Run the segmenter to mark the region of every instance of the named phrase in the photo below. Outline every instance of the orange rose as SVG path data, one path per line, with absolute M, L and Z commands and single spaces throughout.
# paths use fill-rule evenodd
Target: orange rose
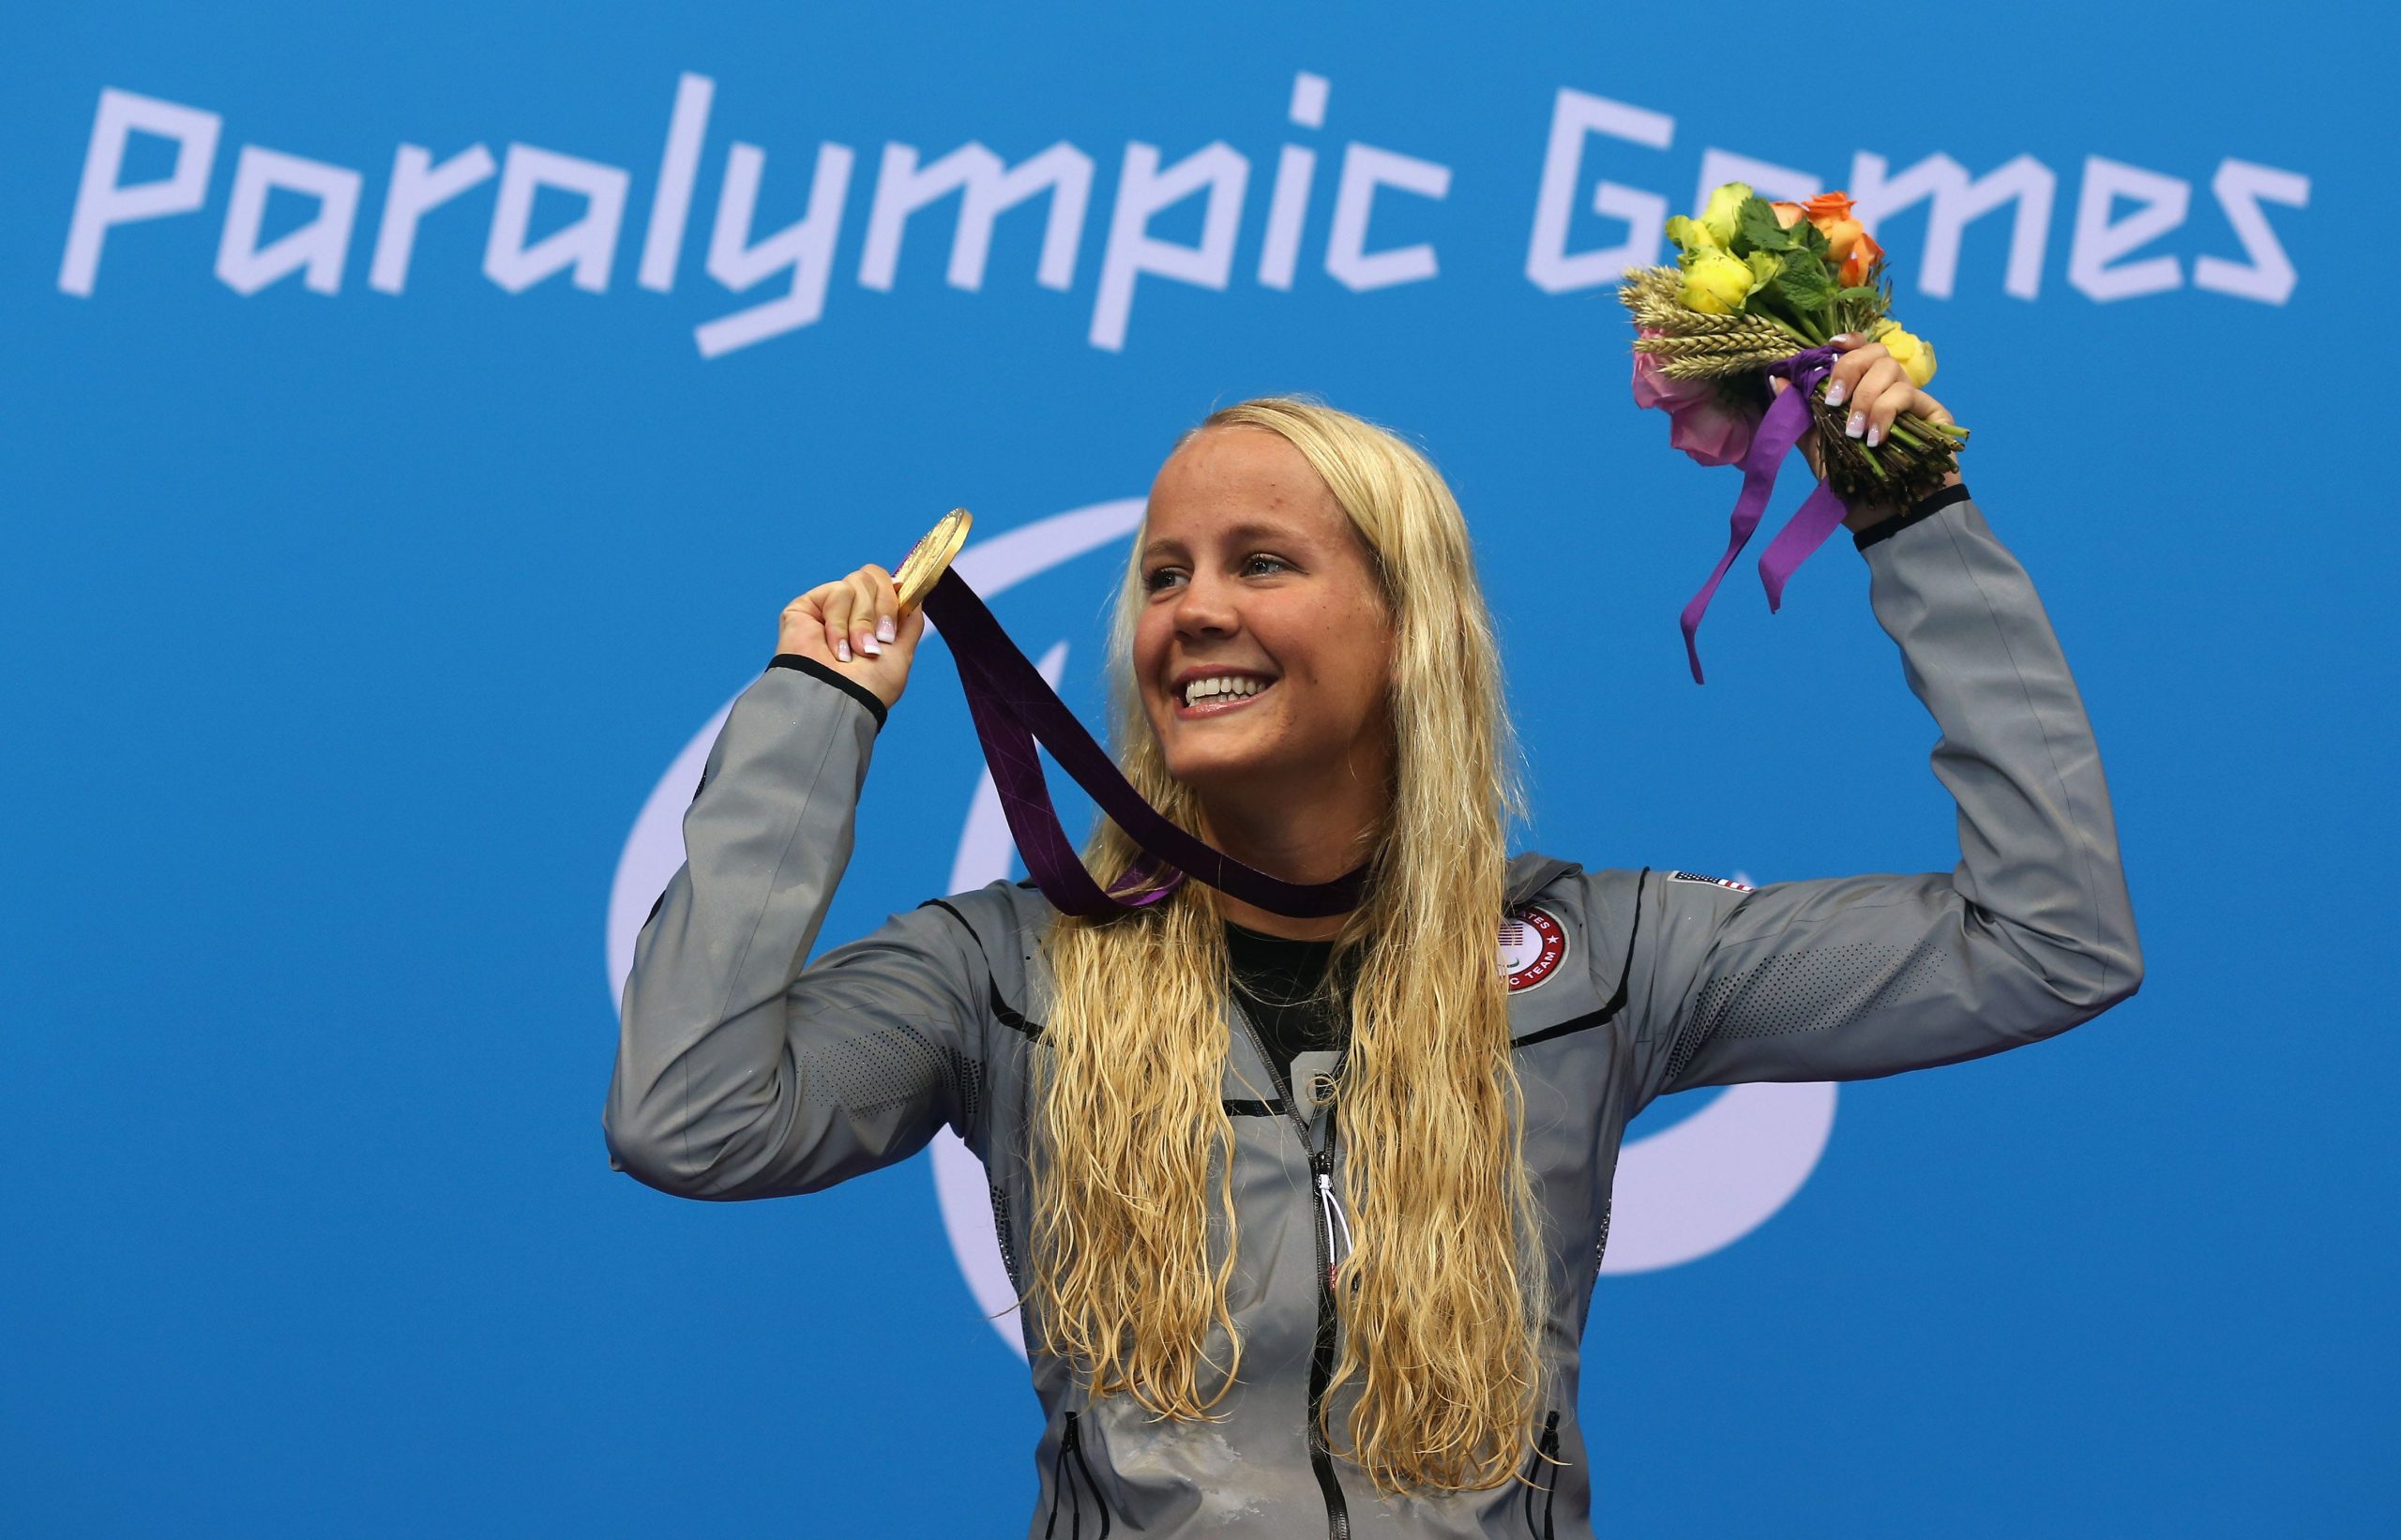
M 1866 234 L 1862 228 L 1837 273 L 1837 281 L 1846 287 L 1867 284 L 1885 254 L 1883 249 L 1871 234 Z
M 1828 241 L 1830 257 L 1837 265 L 1847 261 L 1865 227 L 1853 215 L 1853 202 L 1847 193 L 1837 191 L 1816 195 L 1801 204 L 1779 204 L 1777 208 L 1792 207 L 1797 215 L 1807 218 Z
M 1838 264 L 1847 259 L 1857 242 L 1865 234 L 1864 226 L 1854 218 L 1846 218 L 1838 220 L 1818 220 L 1812 222 L 1828 242 L 1830 257 Z
M 1787 201 L 1774 201 L 1770 205 L 1778 219 L 1781 228 L 1790 228 L 1807 216 L 1805 210 L 1802 204 Z

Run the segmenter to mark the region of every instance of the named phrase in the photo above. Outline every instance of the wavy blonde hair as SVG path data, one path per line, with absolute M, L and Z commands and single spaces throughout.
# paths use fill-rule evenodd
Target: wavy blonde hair
M 1279 433 L 1308 460 L 1367 545 L 1396 635 L 1389 708 L 1396 747 L 1388 810 L 1360 853 L 1372 867 L 1367 897 L 1336 938 L 1338 961 L 1357 968 L 1336 1115 L 1348 1155 L 1342 1193 L 1356 1247 L 1341 1263 L 1335 1291 L 1348 1330 L 1320 1416 L 1324 1436 L 1386 1491 L 1488 1488 L 1514 1475 L 1543 1391 L 1540 1332 L 1548 1311 L 1539 1217 L 1522 1155 L 1520 1106 L 1494 936 L 1504 900 L 1506 820 L 1523 805 L 1495 642 L 1459 505 L 1428 459 L 1392 432 L 1308 398 L 1279 396 L 1224 407 L 1185 435 L 1240 426 Z M 1125 1393 L 1158 1416 L 1204 1420 L 1235 1379 L 1242 1349 L 1227 1302 L 1235 1252 L 1231 1125 L 1222 1101 L 1231 968 L 1212 890 L 1188 882 L 1167 902 L 1095 922 L 1058 916 L 1042 941 L 1054 989 L 1034 1095 L 1036 1176 L 1029 1304 L 1050 1349 L 1076 1366 L 1095 1397 Z M 1168 774 L 1131 672 L 1132 630 L 1143 600 L 1138 536 L 1116 609 L 1111 649 L 1119 755 L 1127 778 L 1154 805 L 1185 827 L 1206 833 L 1200 799 Z M 1119 878 L 1140 853 L 1104 819 L 1087 846 L 1086 860 L 1105 883 Z M 1331 1427 L 1336 1389 L 1359 1383 L 1347 1430 Z

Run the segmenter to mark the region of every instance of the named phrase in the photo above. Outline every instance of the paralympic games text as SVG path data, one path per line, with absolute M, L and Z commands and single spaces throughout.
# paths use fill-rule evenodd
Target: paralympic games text
M 512 294 L 565 273 L 575 289 L 605 294 L 614 278 L 633 178 L 627 168 L 516 142 L 497 156 L 480 142 L 445 155 L 402 142 L 385 183 L 366 284 L 384 295 L 404 294 L 420 223 L 497 175 L 481 270 Z M 866 290 L 892 290 L 911 215 L 958 195 L 946 283 L 980 292 L 999 216 L 1048 194 L 1035 283 L 1063 294 L 1074 290 L 1097 168 L 1094 157 L 1064 139 L 1013 165 L 974 141 L 927 162 L 913 144 L 885 143 L 877 167 L 855 281 Z M 1227 290 L 1253 208 L 1251 159 L 1220 139 L 1169 162 L 1161 146 L 1135 139 L 1123 147 L 1086 334 L 1094 349 L 1125 348 L 1139 279 Z M 1616 285 L 1625 269 L 1656 264 L 1669 197 L 1593 174 L 1605 150 L 1669 150 L 1676 128 L 1672 116 L 1565 87 L 1558 90 L 1540 162 L 1523 274 L 1552 295 Z M 709 279 L 734 294 L 767 287 L 773 296 L 695 326 L 699 354 L 709 359 L 810 326 L 823 318 L 856 154 L 830 140 L 817 145 L 803 218 L 767 234 L 753 228 L 768 152 L 735 140 L 725 154 L 702 267 Z M 1314 234 L 1308 221 L 1319 152 L 1304 143 L 1281 144 L 1256 233 L 1255 282 L 1291 290 L 1306 247 L 1340 286 L 1356 293 L 1434 279 L 1441 270 L 1433 242 L 1375 246 L 1368 235 L 1381 199 L 1446 200 L 1452 166 L 1354 140 L 1340 146 L 1331 219 Z M 204 211 L 223 119 L 216 112 L 109 87 L 100 92 L 57 281 L 67 294 L 94 295 L 111 233 L 127 224 Z M 223 213 L 215 276 L 245 296 L 293 277 L 320 295 L 341 291 L 367 179 L 358 170 L 246 143 L 238 152 Z M 1913 281 L 1924 294 L 1950 296 L 1967 226 L 2009 209 L 2004 294 L 2031 302 L 2038 296 L 2060 175 L 2026 153 L 1979 175 L 1940 152 L 1895 173 L 1880 154 L 1856 152 L 1847 183 L 1866 226 L 1923 204 L 1928 223 Z M 2164 294 L 2187 283 L 2187 264 L 2175 253 L 2135 254 L 2184 226 L 2193 188 L 2178 176 L 2088 154 L 2070 227 L 2067 282 L 2094 302 Z M 2307 206 L 2307 175 L 2227 157 L 2209 182 L 2241 254 L 2192 253 L 2193 288 L 2277 306 L 2289 297 L 2298 275 L 2261 205 Z M 715 100 L 715 81 L 688 71 L 679 77 L 643 228 L 635 283 L 657 294 L 675 290 Z M 1701 154 L 1696 192 L 1739 178 L 1771 198 L 1805 199 L 1824 189 L 1813 173 L 1709 146 Z M 1301 129 L 1323 129 L 1331 83 L 1306 71 L 1295 79 L 1287 119 Z M 166 141 L 174 162 L 163 177 L 127 181 L 128 147 L 137 133 Z M 1580 206 L 1624 228 L 1622 243 L 1571 249 L 1571 225 Z M 1200 197 L 1199 239 L 1189 244 L 1154 234 L 1155 220 Z M 307 202 L 307 221 L 269 241 L 263 235 L 271 197 Z M 534 239 L 535 202 L 544 192 L 575 207 L 570 221 Z

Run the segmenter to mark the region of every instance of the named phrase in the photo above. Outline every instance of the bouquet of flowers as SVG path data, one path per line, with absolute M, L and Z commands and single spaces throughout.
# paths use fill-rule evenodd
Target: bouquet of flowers
M 1698 218 L 1672 217 L 1665 229 L 1679 249 L 1676 265 L 1630 269 L 1619 293 L 1637 327 L 1633 387 L 1638 405 L 1669 413 L 1672 445 L 1705 465 L 1740 463 L 1745 479 L 1727 555 L 1684 612 L 1684 629 L 1696 681 L 1702 676 L 1692 637 L 1714 590 L 1759 521 L 1783 457 L 1814 424 L 1821 483 L 1760 560 L 1772 610 L 1791 572 L 1859 501 L 1905 506 L 1942 486 L 1970 433 L 1965 428 L 1902 413 L 1881 443 L 1847 436 L 1843 413 L 1822 399 L 1838 336 L 1850 333 L 1880 343 L 1921 388 L 1935 372 L 1934 348 L 1893 321 L 1882 249 L 1853 215 L 1851 199 L 1838 191 L 1797 203 L 1763 200 L 1744 182 L 1717 187 Z M 1778 396 L 1771 379 L 1789 386 Z

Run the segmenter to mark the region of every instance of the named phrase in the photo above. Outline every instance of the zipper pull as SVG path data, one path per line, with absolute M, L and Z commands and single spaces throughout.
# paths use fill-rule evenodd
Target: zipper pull
M 1333 1286 L 1340 1259 L 1352 1249 L 1352 1240 L 1344 1213 L 1335 1192 L 1330 1170 L 1319 1170 L 1315 1179 L 1324 1222 L 1328 1261 L 1327 1278 L 1329 1289 Z M 1339 1226 L 1340 1250 L 1336 1251 L 1336 1237 Z

